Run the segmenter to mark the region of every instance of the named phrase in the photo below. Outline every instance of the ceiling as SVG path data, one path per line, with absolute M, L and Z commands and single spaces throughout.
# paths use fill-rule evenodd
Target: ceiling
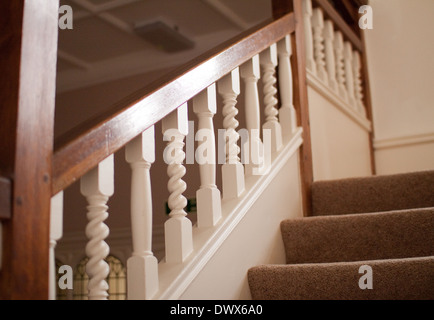
M 271 0 L 61 0 L 61 5 L 70 5 L 73 10 L 73 29 L 59 30 L 59 41 L 57 86 L 58 94 L 141 74 L 164 70 L 184 63 L 218 44 L 259 23 L 271 16 Z M 195 43 L 194 48 L 174 53 L 164 52 L 139 36 L 134 30 L 135 25 L 156 21 L 161 21 Z

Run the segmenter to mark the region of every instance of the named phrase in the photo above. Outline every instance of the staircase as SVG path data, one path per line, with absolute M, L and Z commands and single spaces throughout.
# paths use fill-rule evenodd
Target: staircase
M 264 265 L 251 268 L 248 272 L 248 278 L 252 299 L 259 300 L 368 300 L 380 299 L 419 300 L 434 299 L 434 171 L 328 181 L 319 181 L 312 184 L 312 198 L 313 216 L 282 221 L 281 231 L 286 253 L 286 265 Z

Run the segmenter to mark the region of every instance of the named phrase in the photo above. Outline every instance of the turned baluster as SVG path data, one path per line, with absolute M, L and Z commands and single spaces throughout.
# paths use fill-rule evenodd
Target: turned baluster
M 198 117 L 198 131 L 195 139 L 199 141 L 196 153 L 196 159 L 199 165 L 200 173 L 200 178 L 201 184 L 199 189 L 196 193 L 198 228 L 214 226 L 218 222 L 221 217 L 221 196 L 220 191 L 216 185 L 216 154 L 215 135 L 213 121 L 213 117 L 217 110 L 216 89 L 215 83 L 193 98 L 193 110 Z
M 323 34 L 324 34 L 325 59 L 328 78 L 328 85 L 332 90 L 337 91 L 338 89 L 338 84 L 336 78 L 336 70 L 335 55 L 333 43 L 334 41 L 334 27 L 332 21 L 326 20 L 324 24 Z
M 86 246 L 86 254 L 89 259 L 86 266 L 86 271 L 89 277 L 88 290 L 88 296 L 89 300 L 105 300 L 108 296 L 108 283 L 105 281 L 109 273 L 109 267 L 105 260 L 109 253 L 109 247 L 105 241 L 109 234 L 109 227 L 103 222 L 108 218 L 107 205 L 109 198 L 114 192 L 114 164 L 113 155 L 100 162 L 98 166 L 90 171 L 81 178 L 81 192 L 86 198 L 88 203 L 87 210 L 88 210 L 87 217 L 89 222 L 86 227 L 86 235 L 89 240 Z
M 363 102 L 363 91 L 361 73 L 361 57 L 359 52 L 355 50 L 353 53 L 353 72 L 354 78 L 355 96 L 357 107 L 358 112 L 366 116 L 366 109 Z
M 260 72 L 259 55 L 255 55 L 254 57 L 243 64 L 240 68 L 240 73 L 245 85 L 245 102 L 246 126 L 249 136 L 249 142 L 244 144 L 243 149 L 246 170 L 246 174 L 255 175 L 260 174 L 264 163 L 263 146 L 260 137 L 260 106 L 257 82 L 260 77 Z
M 334 39 L 334 46 L 336 62 L 336 76 L 338 84 L 338 92 L 340 96 L 343 100 L 347 101 L 348 95 L 346 88 L 345 72 L 344 59 L 344 45 L 343 36 L 340 31 L 336 31 Z
M 226 144 L 225 149 L 226 157 L 225 162 L 222 166 L 222 184 L 223 198 L 227 199 L 237 198 L 245 191 L 244 168 L 240 161 L 239 155 L 240 149 L 238 145 L 239 135 L 236 130 L 239 124 L 236 118 L 238 111 L 236 106 L 237 102 L 237 97 L 240 93 L 240 83 L 239 68 L 238 67 L 218 81 L 217 85 L 219 94 L 223 97 L 223 106 L 222 113 L 224 118 L 223 121 L 223 127 L 225 130 L 225 138 Z
M 184 209 L 187 204 L 187 200 L 183 195 L 186 189 L 186 184 L 182 179 L 186 172 L 186 169 L 183 164 L 185 157 L 185 153 L 183 150 L 185 137 L 188 133 L 188 122 L 187 103 L 184 104 L 171 113 L 162 120 L 163 139 L 168 142 L 167 146 L 164 152 L 164 160 L 168 165 L 167 172 L 169 177 L 168 186 L 169 194 L 168 204 L 170 211 L 169 218 L 165 223 L 165 241 L 166 263 L 182 263 L 189 255 L 193 251 L 192 230 L 192 226 L 191 222 L 186 216 Z
M 323 11 L 319 8 L 314 8 L 312 16 L 313 37 L 314 47 L 314 56 L 316 64 L 317 71 L 317 75 L 320 79 L 326 83 L 328 82 L 328 78 L 325 66 L 326 66 L 324 48 L 324 35 L 323 37 L 324 22 Z
M 289 35 L 288 35 L 277 43 L 279 78 L 279 91 L 281 102 L 281 107 L 279 110 L 279 120 L 281 125 L 283 137 L 291 137 L 297 128 L 297 118 L 295 109 L 293 103 L 293 85 L 292 70 L 290 60 L 291 54 L 292 56 L 291 40 Z
M 314 58 L 313 38 L 312 21 L 311 22 L 313 12 L 312 8 L 312 4 L 311 0 L 305 0 L 302 2 L 303 12 L 304 32 L 305 36 L 305 40 L 306 62 L 306 66 L 309 70 L 315 74 L 317 73 L 317 70 Z
M 344 45 L 344 51 L 345 67 L 346 87 L 348 94 L 348 100 L 349 104 L 355 108 L 357 108 L 355 97 L 354 77 L 353 72 L 353 53 L 351 43 L 347 41 Z
M 152 218 L 153 214 L 152 205 L 152 191 L 150 173 L 150 169 L 155 160 L 155 137 L 154 126 L 152 126 L 126 145 L 125 154 L 126 160 L 130 165 L 132 171 L 131 182 L 131 218 L 132 242 L 133 250 L 132 255 L 127 262 L 128 288 L 128 299 L 133 300 L 144 300 L 152 298 L 159 288 L 158 275 L 158 262 L 152 251 Z
M 262 74 L 264 98 L 265 110 L 264 109 L 265 121 L 263 128 L 264 132 L 268 130 L 271 134 L 271 151 L 274 152 L 279 151 L 282 147 L 282 129 L 277 117 L 279 113 L 276 107 L 278 102 L 276 97 L 277 91 L 275 85 L 277 81 L 275 74 L 275 70 L 278 63 L 277 54 L 277 46 L 275 43 L 260 53 L 260 62 L 262 69 Z
M 56 300 L 57 285 L 56 281 L 56 277 L 57 269 L 56 271 L 55 252 L 55 248 L 57 244 L 57 241 L 61 239 L 63 232 L 63 191 L 59 192 L 59 193 L 52 197 L 51 201 L 50 224 L 49 264 L 49 300 Z

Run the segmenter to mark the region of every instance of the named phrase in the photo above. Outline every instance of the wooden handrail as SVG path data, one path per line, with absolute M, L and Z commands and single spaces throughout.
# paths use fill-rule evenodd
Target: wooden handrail
M 361 39 L 349 26 L 337 11 L 333 7 L 327 0 L 313 0 L 317 5 L 323 9 L 324 13 L 328 18 L 332 20 L 337 27 L 343 34 L 346 39 L 351 42 L 355 49 L 363 53 L 364 49 L 363 43 Z
M 53 161 L 53 172 L 52 195 L 56 194 L 70 185 L 108 156 L 117 151 L 150 126 L 157 122 L 188 100 L 252 57 L 295 30 L 294 15 L 290 13 L 277 20 L 269 20 L 249 30 L 200 56 L 180 68 L 116 104 L 109 112 L 88 121 L 59 138 L 55 143 Z

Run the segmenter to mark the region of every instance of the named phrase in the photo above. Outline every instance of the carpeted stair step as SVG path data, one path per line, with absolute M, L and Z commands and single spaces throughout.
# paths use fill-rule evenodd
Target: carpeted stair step
M 407 258 L 411 257 L 434 256 L 434 208 L 417 209 L 352 215 L 326 216 L 301 218 L 282 221 L 281 230 L 288 264 L 333 262 Z
M 427 257 L 351 262 L 289 265 L 268 265 L 253 267 L 248 272 L 248 280 L 253 300 L 395 300 L 429 300 L 434 299 L 434 257 Z M 372 272 L 359 268 L 365 265 L 369 266 Z M 368 283 L 372 283 L 372 287 L 365 288 Z M 372 281 L 367 280 L 368 275 Z M 362 288 L 358 285 L 362 282 Z
M 390 175 L 356 178 L 352 178 L 328 181 L 317 181 L 312 184 L 312 205 L 313 215 L 332 215 L 356 213 L 364 213 L 419 208 L 434 207 L 434 171 L 418 172 Z

